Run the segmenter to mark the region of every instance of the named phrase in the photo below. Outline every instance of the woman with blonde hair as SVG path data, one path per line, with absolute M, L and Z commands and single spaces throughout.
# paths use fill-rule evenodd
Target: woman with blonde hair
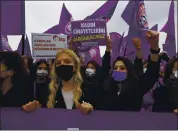
M 49 86 L 50 93 L 46 104 L 47 108 L 58 108 L 75 109 L 79 109 L 84 113 L 88 113 L 93 110 L 93 108 L 91 104 L 84 102 L 84 98 L 82 94 L 81 85 L 83 81 L 80 72 L 80 61 L 76 54 L 71 50 L 67 49 L 60 49 L 57 54 L 53 65 L 52 74 L 53 79 L 52 80 Z M 39 107 L 40 107 L 40 103 L 38 101 L 34 101 L 28 103 L 22 107 L 25 111 L 32 111 Z

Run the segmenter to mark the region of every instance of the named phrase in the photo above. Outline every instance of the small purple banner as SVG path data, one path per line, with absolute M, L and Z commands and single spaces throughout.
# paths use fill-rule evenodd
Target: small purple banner
M 101 59 L 99 46 L 92 46 L 90 47 L 86 47 L 90 49 L 85 50 L 80 50 L 79 53 L 82 58 L 83 56 L 83 58 L 85 62 L 86 65 L 89 61 L 93 60 L 99 64 L 100 66 L 102 63 L 102 59 Z
M 75 45 L 78 46 L 91 46 L 106 45 L 107 30 L 106 27 L 106 21 L 101 21 L 91 20 L 85 21 L 81 20 L 83 21 L 73 21 L 71 22 L 72 30 L 73 40 Z

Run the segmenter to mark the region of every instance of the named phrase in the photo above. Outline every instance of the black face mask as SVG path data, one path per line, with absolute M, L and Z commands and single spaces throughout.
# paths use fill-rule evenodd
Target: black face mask
M 56 73 L 59 78 L 65 81 L 69 81 L 73 76 L 74 75 L 73 66 L 71 65 L 63 65 L 56 67 Z

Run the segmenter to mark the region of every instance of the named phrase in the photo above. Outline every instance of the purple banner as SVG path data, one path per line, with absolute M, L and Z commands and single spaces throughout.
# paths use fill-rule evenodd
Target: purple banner
M 106 21 L 101 21 L 90 20 L 86 21 L 72 21 L 71 24 L 72 28 L 72 32 L 74 44 L 76 44 L 78 46 L 91 46 L 106 45 L 107 30 L 106 29 Z
M 91 47 L 86 47 L 86 50 L 83 49 L 82 51 L 82 49 L 78 50 L 80 56 L 84 58 L 83 59 L 85 62 L 86 65 L 89 61 L 93 60 L 99 64 L 100 66 L 102 63 L 102 59 L 101 58 L 99 46 L 93 46 Z
M 86 115 L 83 114 L 77 110 L 54 109 L 39 109 L 34 112 L 30 113 L 26 113 L 22 111 L 18 108 L 1 108 L 1 121 L 0 125 L 2 130 L 65 130 L 69 128 L 79 128 L 79 130 L 174 130 L 178 129 L 178 116 L 172 113 L 151 113 L 129 112 L 120 112 L 100 111 L 95 111 L 90 114 Z

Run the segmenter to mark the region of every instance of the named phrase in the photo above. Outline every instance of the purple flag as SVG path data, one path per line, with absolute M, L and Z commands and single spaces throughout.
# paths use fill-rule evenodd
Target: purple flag
M 122 38 L 122 37 L 119 33 L 115 32 L 111 32 L 110 34 L 110 38 L 112 43 L 112 47 L 111 60 L 111 66 L 112 64 L 120 54 L 119 55 L 120 51 L 119 53 L 120 49 L 120 46 Z
M 84 20 L 105 20 L 109 21 L 113 15 L 119 0 L 113 0 L 115 1 L 109 0 L 106 2 L 98 9 L 91 15 L 86 17 Z
M 67 9 L 64 3 L 63 4 L 63 5 L 60 18 L 59 23 L 59 24 L 52 27 L 43 33 L 55 34 L 59 34 L 63 33 L 61 34 L 71 35 L 71 27 L 72 15 L 70 13 Z
M 59 28 L 59 24 L 57 25 L 56 25 L 50 28 L 46 31 L 43 33 L 54 34 L 60 34 Z
M 149 48 L 150 50 L 150 46 L 147 40 L 143 38 L 142 40 L 141 38 L 142 46 L 144 42 L 145 46 L 147 43 L 148 49 L 144 49 L 143 47 L 143 57 L 145 61 L 148 57 L 150 53 Z M 125 50 L 125 55 L 123 55 L 129 58 L 129 59 L 134 60 L 135 58 L 135 49 L 128 49 L 128 47 L 126 47 Z M 154 25 L 150 30 L 152 30 L 157 31 L 158 29 L 158 24 Z M 144 37 L 147 31 L 146 30 L 142 32 L 143 34 L 142 33 L 143 37 Z M 126 40 L 127 36 L 125 39 L 125 42 L 127 42 L 127 38 Z
M 1 10 L 0 15 L 1 21 L 0 34 L 7 35 L 24 35 L 25 33 L 25 1 L 23 0 L 14 1 L 4 0 L 0 0 L 0 8 Z
M 143 55 L 143 59 L 146 60 L 147 60 L 150 53 L 150 52 L 149 48 L 150 50 L 150 45 L 147 40 L 146 38 L 145 40 L 145 36 L 147 31 L 146 30 L 142 32 L 142 36 L 143 36 L 141 39 L 142 47 Z M 158 31 L 156 30 L 158 30 L 158 24 L 154 25 L 150 30 Z
M 148 24 L 146 13 L 145 9 L 144 0 L 140 0 L 136 1 L 137 0 L 133 1 L 129 1 L 129 2 L 121 16 L 125 22 L 129 25 L 129 30 L 127 40 L 127 45 L 126 43 L 127 48 L 127 52 L 131 53 L 132 52 L 134 51 L 133 55 L 129 55 L 132 56 L 127 58 L 130 58 L 131 60 L 135 59 L 135 53 L 134 46 L 132 42 L 132 40 L 134 37 L 138 37 L 143 41 L 144 38 L 145 40 L 145 35 L 144 31 L 149 29 Z M 149 50 L 149 45 L 145 43 L 142 44 L 143 50 Z
M 176 55 L 176 43 L 175 32 L 175 28 L 174 13 L 174 1 L 172 0 L 171 5 L 170 3 L 169 15 L 168 19 L 166 23 L 162 29 L 161 28 L 161 32 L 163 32 L 167 33 L 167 38 L 165 44 L 163 46 L 163 50 L 167 52 L 170 57 L 172 57 Z
M 125 36 L 121 42 L 120 46 L 119 55 L 121 56 L 125 56 L 126 51 L 126 47 L 127 41 L 128 36 Z
M 155 25 L 150 29 L 156 31 L 158 30 L 158 24 Z
M 1 35 L 0 44 L 3 44 L 1 45 L 2 47 L 1 46 L 0 50 L 5 51 L 5 50 L 8 51 L 12 51 L 12 49 L 9 44 L 8 39 L 6 35 Z
M 29 40 L 27 35 L 26 34 L 25 44 L 24 55 L 27 56 L 31 56 L 31 52 Z M 17 49 L 17 52 L 20 54 L 22 54 L 22 40 L 21 38 L 19 45 Z
M 102 58 L 101 58 L 99 46 L 95 46 L 87 47 L 82 46 L 77 48 L 77 52 L 79 52 L 79 54 L 84 60 L 86 65 L 89 61 L 93 60 L 99 64 L 100 66 L 102 63 Z

